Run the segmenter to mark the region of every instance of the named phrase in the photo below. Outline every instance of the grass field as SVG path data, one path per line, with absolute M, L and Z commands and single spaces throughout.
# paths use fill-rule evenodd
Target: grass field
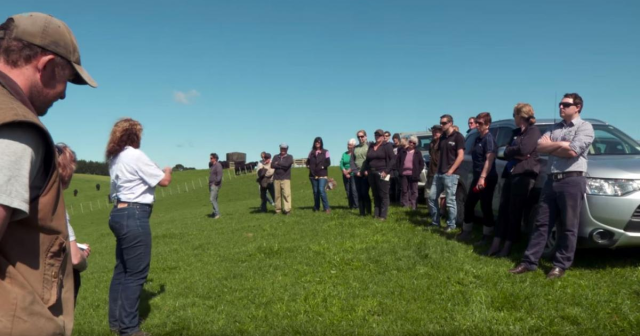
M 362 217 L 347 209 L 343 185 L 328 193 L 333 212 L 329 214 L 312 212 L 312 193 L 306 169 L 294 169 L 292 182 L 293 212 L 290 216 L 257 213 L 259 199 L 255 176 L 225 177 L 220 195 L 221 219 L 215 220 L 205 216 L 211 212 L 206 185 L 199 188 L 199 180 L 205 181 L 207 170 L 175 173 L 171 191 L 157 189 L 158 198 L 152 214 L 153 252 L 151 269 L 141 304 L 144 330 L 156 335 L 631 335 L 640 333 L 640 274 L 638 250 L 579 250 L 574 267 L 561 279 L 551 282 L 544 278 L 550 264 L 544 262 L 540 271 L 514 276 L 506 272 L 520 258 L 519 254 L 510 259 L 485 258 L 471 245 L 459 243 L 444 234 L 425 230 L 426 206 L 422 205 L 418 214 L 393 206 L 385 223 Z M 65 195 L 69 209 L 73 205 L 72 222 L 79 242 L 89 242 L 92 247 L 89 269 L 84 273 L 76 314 L 75 335 L 110 335 L 107 321 L 108 291 L 114 260 L 115 240 L 108 227 L 108 210 L 104 204 L 108 190 L 108 177 L 76 175 Z M 332 168 L 330 175 L 340 177 L 338 170 Z M 101 191 L 96 191 L 95 183 L 101 183 Z M 78 197 L 73 196 L 73 189 L 79 189 Z

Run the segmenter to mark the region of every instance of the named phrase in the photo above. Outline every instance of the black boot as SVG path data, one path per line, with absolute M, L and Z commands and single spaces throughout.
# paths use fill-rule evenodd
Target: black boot
M 487 256 L 495 256 L 500 250 L 501 239 L 497 237 L 495 237 L 492 242 L 491 246 L 487 252 L 486 253 Z

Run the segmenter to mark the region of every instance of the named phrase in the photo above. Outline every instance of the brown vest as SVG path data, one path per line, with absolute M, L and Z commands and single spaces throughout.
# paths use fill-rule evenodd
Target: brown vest
M 28 217 L 17 221 L 8 222 L 5 232 L 0 241 L 0 335 L 13 336 L 56 335 L 71 335 L 74 311 L 72 266 L 68 250 L 69 240 L 66 224 L 65 209 L 57 168 L 54 144 L 49 133 L 34 113 L 17 100 L 6 88 L 0 85 L 0 125 L 15 123 L 30 125 L 41 133 L 41 140 L 45 145 L 44 163 L 48 178 L 44 188 L 38 197 L 32 198 Z

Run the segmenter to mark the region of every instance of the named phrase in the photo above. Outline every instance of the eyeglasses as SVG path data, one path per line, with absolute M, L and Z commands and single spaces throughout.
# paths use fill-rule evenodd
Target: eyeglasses
M 560 109 L 561 108 L 568 108 L 572 106 L 578 106 L 575 103 L 561 102 L 559 104 Z
M 486 124 L 483 122 L 478 121 L 477 123 L 476 121 L 476 125 L 478 126 L 482 126 Z
M 441 122 L 440 125 L 442 126 L 444 126 L 450 123 L 448 122 Z
M 364 138 L 366 136 L 364 135 L 359 135 L 356 137 L 360 138 Z

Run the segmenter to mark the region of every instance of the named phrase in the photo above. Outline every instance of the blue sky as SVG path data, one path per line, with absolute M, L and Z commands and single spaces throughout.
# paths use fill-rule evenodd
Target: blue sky
M 531 102 L 539 118 L 557 116 L 557 102 L 565 92 L 579 92 L 585 100 L 583 116 L 606 120 L 638 140 L 640 136 L 640 123 L 635 102 L 640 92 L 640 2 L 636 1 L 315 1 L 66 1 L 60 2 L 21 0 L 2 4 L 4 16 L 31 11 L 50 13 L 68 23 L 79 42 L 83 64 L 99 84 L 99 89 L 70 85 L 66 100 L 57 102 L 43 119 L 57 141 L 69 143 L 81 159 L 102 160 L 110 129 L 119 118 L 127 116 L 140 120 L 144 128 L 142 149 L 161 166 L 180 164 L 205 169 L 209 153 L 246 152 L 250 161 L 257 160 L 261 151 L 277 152 L 279 142 L 287 142 L 294 157 L 306 157 L 314 137 L 321 136 L 335 159 L 359 128 L 371 134 L 379 127 L 392 132 L 421 131 L 438 122 L 438 116 L 448 112 L 465 131 L 467 117 L 489 110 L 495 120 L 509 118 L 516 102 Z

